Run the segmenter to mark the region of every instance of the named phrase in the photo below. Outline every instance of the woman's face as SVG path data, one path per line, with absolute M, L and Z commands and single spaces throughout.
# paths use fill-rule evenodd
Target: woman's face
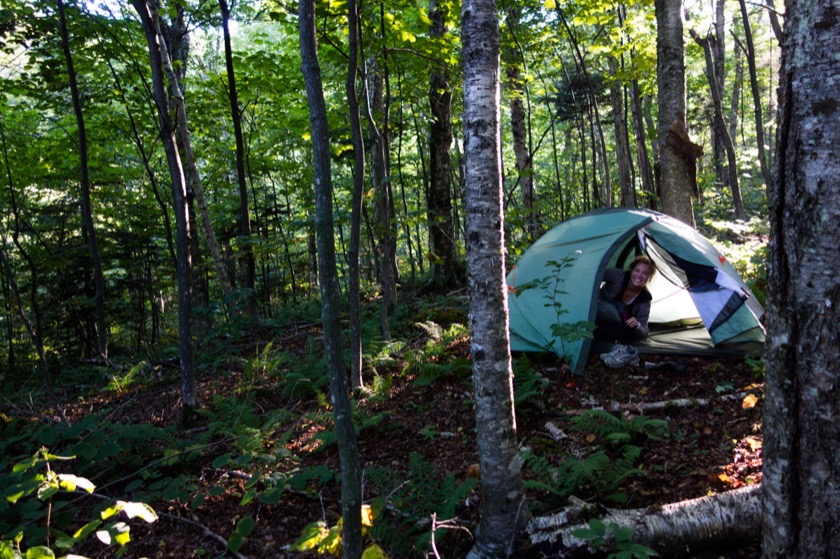
M 644 287 L 651 277 L 651 267 L 646 263 L 640 262 L 631 270 L 631 282 L 633 286 L 639 288 Z

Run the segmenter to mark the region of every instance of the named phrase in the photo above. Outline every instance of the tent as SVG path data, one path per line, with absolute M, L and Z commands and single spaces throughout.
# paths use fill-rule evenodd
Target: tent
M 761 348 L 764 341 L 764 330 L 760 320 L 764 311 L 734 268 L 700 233 L 678 220 L 651 210 L 619 208 L 610 208 L 593 211 L 570 219 L 554 227 L 528 248 L 507 276 L 511 351 L 549 351 L 568 359 L 574 373 L 581 372 L 592 343 L 591 338 L 579 336 L 584 321 L 594 323 L 597 312 L 597 299 L 604 270 L 609 267 L 625 268 L 637 254 L 646 253 L 658 268 L 648 287 L 653 297 L 649 325 L 652 332 L 648 339 L 633 344 L 643 353 L 672 353 L 689 354 L 740 353 Z

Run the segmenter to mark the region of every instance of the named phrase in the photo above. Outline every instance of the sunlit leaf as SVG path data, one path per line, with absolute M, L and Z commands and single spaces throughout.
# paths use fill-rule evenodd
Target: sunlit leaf
M 129 519 L 138 517 L 148 523 L 155 522 L 158 518 L 158 516 L 151 506 L 142 502 L 126 502 L 118 501 L 118 504 L 122 504 L 122 511 L 126 514 Z
M 86 491 L 89 493 L 93 493 L 95 486 L 90 480 L 70 474 L 59 474 L 59 487 L 68 491 L 74 491 L 78 488 Z
M 96 536 L 100 541 L 106 545 L 111 545 L 115 544 L 123 546 L 130 541 L 130 528 L 125 522 L 118 522 L 96 532 Z
M 323 521 L 318 521 L 309 524 L 305 527 L 301 535 L 291 546 L 291 551 L 303 551 L 316 549 L 323 538 L 327 535 L 328 531 Z
M 755 407 L 758 402 L 758 397 L 753 394 L 749 394 L 742 400 L 742 409 L 750 409 Z
M 49 548 L 44 546 L 37 546 L 31 548 L 27 550 L 24 556 L 27 559 L 48 559 L 46 558 L 54 559 L 55 555 L 53 551 Z
M 545 0 L 544 5 L 545 9 L 548 10 L 552 10 L 556 9 L 556 4 L 555 0 Z
M 370 544 L 364 551 L 362 555 L 362 559 L 389 559 L 387 555 L 382 548 L 375 544 Z

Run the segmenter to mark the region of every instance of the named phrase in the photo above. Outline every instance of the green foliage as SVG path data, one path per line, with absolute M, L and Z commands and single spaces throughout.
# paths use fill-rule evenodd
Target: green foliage
M 532 399 L 534 396 L 538 396 L 549 381 L 536 371 L 532 366 L 527 356 L 523 353 L 513 364 L 514 380 L 513 378 L 514 390 L 514 400 L 517 410 L 523 409 Z
M 247 452 L 259 453 L 270 445 L 270 439 L 276 426 L 290 420 L 293 414 L 282 407 L 263 416 L 259 415 L 253 395 L 249 394 L 244 397 L 213 395 L 210 409 L 197 411 L 208 419 L 209 436 L 224 439 L 237 452 L 249 453 Z
M 109 506 L 95 507 L 96 517 L 71 533 L 62 532 L 71 526 L 72 515 L 65 514 L 72 510 L 74 501 L 70 500 L 69 496 L 81 493 L 93 494 L 95 485 L 86 478 L 71 474 L 58 473 L 54 468 L 56 463 L 70 461 L 73 457 L 53 455 L 43 448 L 30 457 L 15 464 L 10 473 L 0 474 L 0 487 L 4 488 L 0 497 L 0 551 L 3 557 L 55 557 L 53 549 L 45 546 L 34 546 L 23 553 L 20 548 L 23 541 L 42 540 L 53 541 L 53 548 L 68 552 L 78 543 L 93 535 L 104 544 L 110 546 L 115 544 L 119 546 L 118 556 L 122 554 L 122 549 L 130 540 L 130 529 L 127 523 L 116 518 L 122 512 L 129 520 L 136 517 L 150 523 L 158 519 L 155 511 L 145 503 L 118 501 Z
M 130 386 L 136 382 L 148 365 L 144 360 L 131 367 L 125 374 L 114 373 L 111 377 L 105 389 L 107 391 L 113 391 L 119 393 L 124 393 Z
M 581 321 L 571 322 L 565 321 L 562 317 L 568 313 L 558 297 L 569 293 L 563 290 L 564 276 L 564 270 L 574 265 L 575 256 L 569 255 L 559 260 L 550 260 L 545 263 L 545 267 L 549 269 L 549 274 L 518 286 L 515 295 L 519 296 L 524 292 L 534 289 L 544 292 L 542 297 L 546 302 L 543 306 L 554 310 L 555 320 L 550 326 L 553 338 L 546 346 L 544 350 L 553 352 L 568 360 L 569 359 L 567 345 L 585 338 L 592 339 L 596 326 L 588 321 Z
M 589 519 L 588 527 L 574 530 L 571 534 L 580 539 L 588 541 L 591 548 L 601 551 L 610 551 L 606 559 L 646 559 L 659 556 L 656 551 L 646 546 L 633 542 L 632 537 L 634 532 L 632 528 L 622 527 L 614 523 L 606 525 L 598 519 Z
M 639 415 L 625 421 L 602 410 L 590 410 L 572 419 L 572 429 L 591 433 L 604 448 L 597 448 L 584 457 L 570 455 L 558 464 L 552 464 L 549 460 L 530 451 L 523 453 L 526 463 L 537 479 L 525 481 L 525 486 L 542 490 L 559 497 L 564 498 L 578 491 L 585 491 L 597 497 L 615 501 L 626 501 L 626 494 L 616 491 L 626 479 L 643 473 L 637 465 L 643 448 L 637 445 L 648 438 L 655 439 L 664 436 L 668 424 L 661 420 L 652 420 Z
M 342 551 L 341 532 L 344 518 L 340 518 L 336 526 L 328 527 L 324 521 L 318 521 L 308 524 L 304 529 L 301 535 L 291 546 L 291 551 L 308 551 L 313 550 L 323 555 L 340 556 Z M 362 535 L 366 536 L 374 522 L 374 513 L 369 505 L 363 505 L 361 510 L 362 530 Z M 367 546 L 362 555 L 362 559 L 382 559 L 386 557 L 378 545 L 372 543 Z
M 460 324 L 454 324 L 445 329 L 432 321 L 426 321 L 415 325 L 424 331 L 429 337 L 423 349 L 409 351 L 406 356 L 407 366 L 405 370 L 405 374 L 415 374 L 417 378 L 415 384 L 419 386 L 427 386 L 433 384 L 440 379 L 452 377 L 461 378 L 468 378 L 472 370 L 472 365 L 469 359 L 453 354 L 452 345 L 463 340 L 468 336 L 468 329 Z
M 751 369 L 755 377 L 757 382 L 763 382 L 765 374 L 765 368 L 766 364 L 764 355 L 746 355 L 744 359 Z
M 572 419 L 572 427 L 577 430 L 589 432 L 604 441 L 614 443 L 622 443 L 630 441 L 638 441 L 646 438 L 659 439 L 667 434 L 668 424 L 665 420 L 651 419 L 643 415 L 636 415 L 626 419 L 621 419 L 603 410 L 592 409 L 587 411 Z
M 376 467 L 366 469 L 366 477 L 379 495 L 371 504 L 373 514 L 376 519 L 370 532 L 374 540 L 396 557 L 420 557 L 430 550 L 431 534 L 431 514 L 436 513 L 439 520 L 455 518 L 457 506 L 472 493 L 476 483 L 474 478 L 459 482 L 451 471 L 442 480 L 432 466 L 418 453 L 412 452 L 409 459 L 409 470 L 404 480 L 388 468 Z M 442 541 L 446 535 L 446 531 L 435 531 L 436 542 Z

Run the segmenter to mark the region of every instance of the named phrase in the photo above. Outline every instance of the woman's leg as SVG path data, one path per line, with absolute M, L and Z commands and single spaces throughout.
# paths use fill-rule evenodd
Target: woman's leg
M 599 301 L 596 322 L 597 327 L 593 334 L 595 339 L 603 341 L 624 343 L 627 332 L 624 324 L 615 306 L 609 302 L 603 301 Z

